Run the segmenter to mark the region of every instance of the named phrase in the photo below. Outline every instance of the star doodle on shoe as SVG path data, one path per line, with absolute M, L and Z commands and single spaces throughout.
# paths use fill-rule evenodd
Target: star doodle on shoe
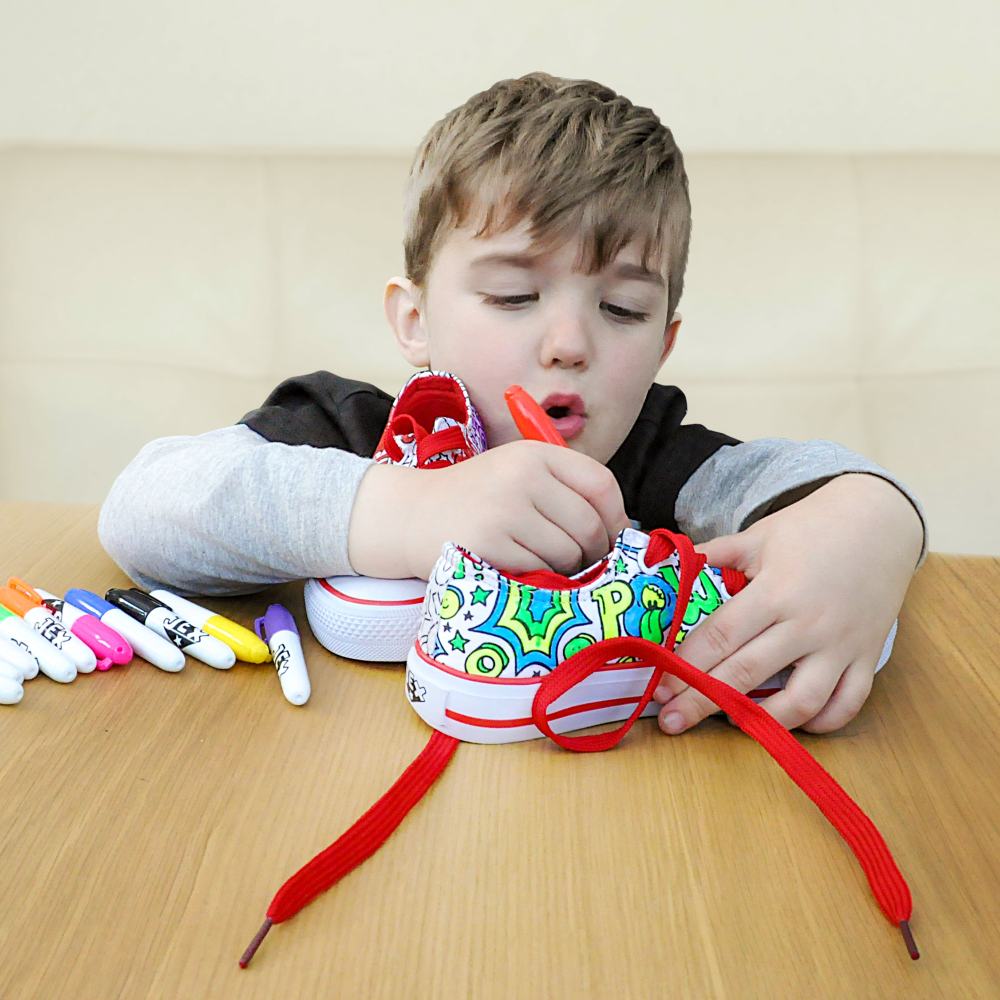
M 417 682 L 412 673 L 407 671 L 407 696 L 411 702 L 421 702 L 425 700 L 426 693 L 426 689 Z

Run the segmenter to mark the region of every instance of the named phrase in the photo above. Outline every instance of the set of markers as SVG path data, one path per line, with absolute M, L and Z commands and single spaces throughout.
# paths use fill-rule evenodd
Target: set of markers
M 0 704 L 17 704 L 23 699 L 23 682 L 42 673 L 59 683 L 70 683 L 78 674 L 104 670 L 130 662 L 135 654 L 168 673 L 182 670 L 187 654 L 217 669 L 230 669 L 237 660 L 253 663 L 274 662 L 284 696 L 295 706 L 307 702 L 311 689 L 298 631 L 291 613 L 281 604 L 272 604 L 255 623 L 256 634 L 233 621 L 163 589 L 147 593 L 137 588 L 109 590 L 104 599 L 85 589 L 70 589 L 62 598 L 12 577 L 0 591 Z

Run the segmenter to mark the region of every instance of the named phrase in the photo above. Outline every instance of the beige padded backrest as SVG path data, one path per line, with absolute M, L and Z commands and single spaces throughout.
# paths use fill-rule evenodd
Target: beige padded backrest
M 395 349 L 381 306 L 385 279 L 402 271 L 400 208 L 407 157 L 263 156 L 12 149 L 0 150 L 0 499 L 101 500 L 116 474 L 145 442 L 160 435 L 195 433 L 234 422 L 286 377 L 322 367 L 396 391 L 410 371 Z M 692 419 L 739 437 L 831 438 L 863 452 L 901 476 L 925 502 L 934 550 L 1000 554 L 1000 280 L 1000 157 L 985 155 L 687 155 L 694 215 L 680 343 L 659 377 L 686 389 Z

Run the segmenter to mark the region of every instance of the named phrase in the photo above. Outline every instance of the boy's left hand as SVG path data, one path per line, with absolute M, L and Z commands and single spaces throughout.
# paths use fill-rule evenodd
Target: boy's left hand
M 711 566 L 739 568 L 751 582 L 689 633 L 677 651 L 689 663 L 747 694 L 787 666 L 795 665 L 785 689 L 761 701 L 761 707 L 788 729 L 799 727 L 814 733 L 831 732 L 845 725 L 858 713 L 871 691 L 877 661 L 904 597 L 922 547 L 923 529 L 918 514 L 903 493 L 887 481 L 871 474 L 841 474 L 804 498 L 764 518 L 743 531 L 696 546 Z M 667 733 L 666 716 L 678 712 L 683 718 L 682 732 L 718 710 L 718 705 L 667 673 L 653 696 L 660 703 L 659 726 Z

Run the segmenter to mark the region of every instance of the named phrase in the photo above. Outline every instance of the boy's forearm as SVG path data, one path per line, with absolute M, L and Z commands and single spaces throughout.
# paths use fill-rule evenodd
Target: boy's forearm
M 254 592 L 269 584 L 310 577 L 353 573 L 347 557 L 347 526 L 355 493 L 372 460 L 338 450 L 270 443 L 247 427 L 237 425 L 197 436 L 158 439 L 145 447 L 116 480 L 102 508 L 98 532 L 106 550 L 132 579 L 145 588 L 161 585 L 190 594 L 217 595 Z
M 834 442 L 823 440 L 794 441 L 780 438 L 766 438 L 721 448 L 698 468 L 681 490 L 676 504 L 675 515 L 679 527 L 697 542 L 743 530 L 763 517 L 808 495 L 834 478 L 847 473 L 866 473 L 883 479 L 897 489 L 912 507 L 922 525 L 922 542 L 917 566 L 925 560 L 927 549 L 926 521 L 918 498 L 889 472 L 862 455 Z
M 898 539 L 901 562 L 908 560 L 915 570 L 923 550 L 924 529 L 922 520 L 908 496 L 893 484 L 880 476 L 868 473 L 847 473 L 832 478 L 820 488 L 825 495 L 834 496 L 845 510 L 865 511 L 868 516 L 881 516 L 887 532 L 891 531 L 894 538 Z
M 389 579 L 415 578 L 419 574 L 411 564 L 410 543 L 413 534 L 420 531 L 419 517 L 413 509 L 421 486 L 419 479 L 426 471 L 402 466 L 373 464 L 361 480 L 351 513 L 348 535 L 348 559 L 355 573 L 366 576 Z

